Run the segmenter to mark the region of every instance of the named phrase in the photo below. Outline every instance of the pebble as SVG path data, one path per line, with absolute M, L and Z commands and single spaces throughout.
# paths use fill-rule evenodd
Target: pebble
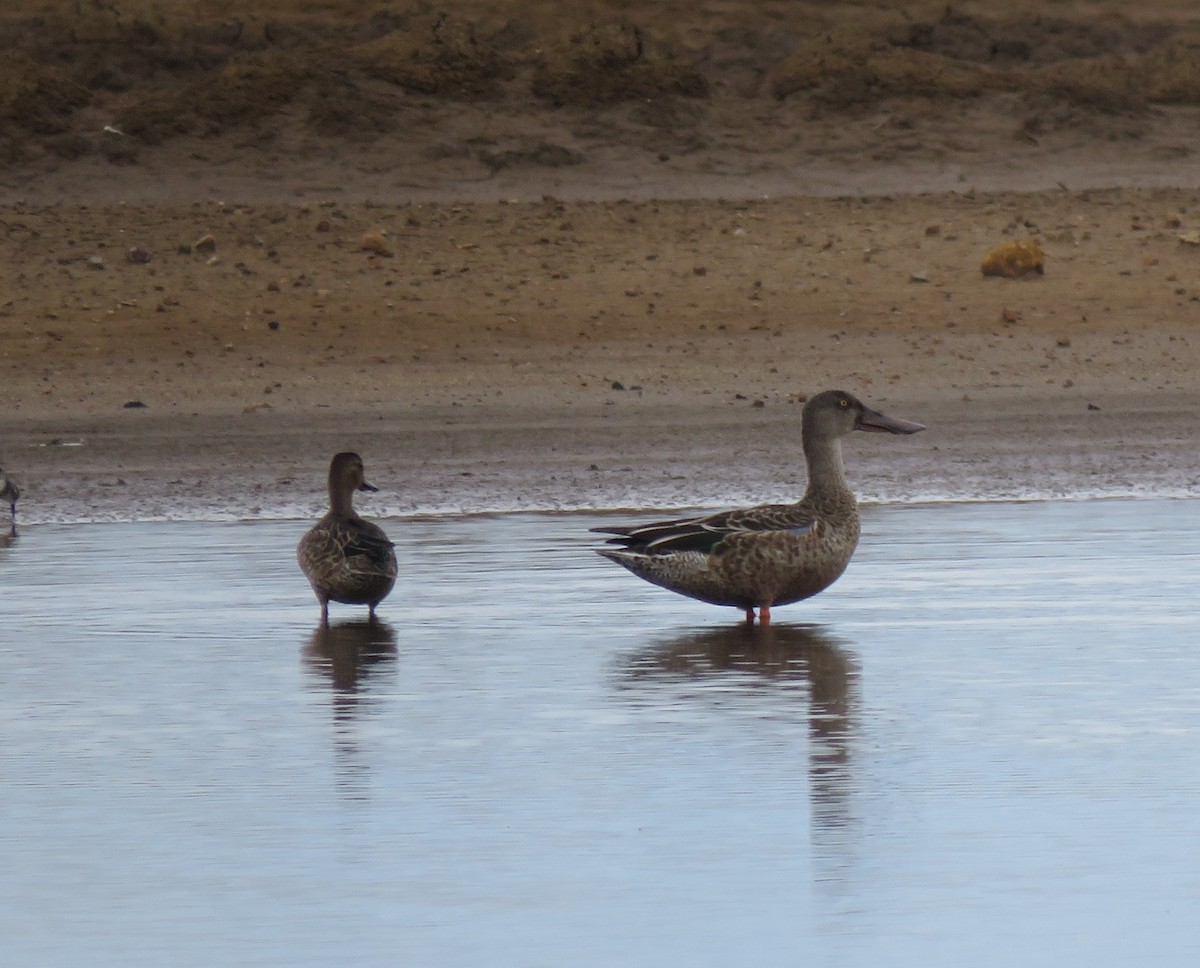
M 381 231 L 369 231 L 363 235 L 361 242 L 361 248 L 367 251 L 380 256 L 390 257 L 395 254 L 389 245 L 384 235 Z
M 986 256 L 981 265 L 982 275 L 1016 278 L 1032 273 L 1042 274 L 1044 270 L 1044 253 L 1040 245 L 1034 240 L 1016 240 L 995 248 Z

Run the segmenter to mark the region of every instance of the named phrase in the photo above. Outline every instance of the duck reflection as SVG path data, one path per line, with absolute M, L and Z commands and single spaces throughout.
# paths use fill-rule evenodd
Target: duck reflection
M 333 690 L 331 706 L 334 731 L 334 749 L 338 782 L 344 793 L 355 798 L 365 798 L 367 763 L 359 747 L 355 731 L 361 705 L 365 703 L 369 678 L 380 671 L 393 668 L 397 655 L 396 637 L 392 626 L 378 620 L 347 622 L 315 628 L 302 652 L 303 661 L 311 672 L 315 683 L 329 683 Z
M 740 624 L 691 632 L 653 644 L 633 656 L 625 671 L 624 689 L 658 683 L 701 687 L 708 682 L 720 685 L 719 696 L 728 697 L 730 685 L 739 685 L 752 694 L 770 690 L 788 700 L 783 710 L 790 711 L 793 693 L 802 703 L 808 731 L 808 765 L 814 830 L 824 842 L 845 840 L 845 829 L 853 824 L 851 797 L 851 758 L 861 698 L 858 662 L 820 626 L 785 625 L 755 626 Z M 704 690 L 689 688 L 688 698 L 701 699 Z
M 364 620 L 339 623 L 335 625 L 316 627 L 303 653 L 305 661 L 311 670 L 322 673 L 329 678 L 336 693 L 352 695 L 357 693 L 360 683 L 374 668 L 394 661 L 397 655 L 395 630 L 385 622 Z

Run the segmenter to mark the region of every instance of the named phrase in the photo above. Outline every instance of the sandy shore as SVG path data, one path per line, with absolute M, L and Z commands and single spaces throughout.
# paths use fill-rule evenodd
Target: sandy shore
M 1103 192 L 715 201 L 362 206 L 21 207 L 8 214 L 26 238 L 5 267 L 4 465 L 26 485 L 25 520 L 308 514 L 319 505 L 327 455 L 344 447 L 361 450 L 385 494 L 371 506 L 378 514 L 561 508 L 712 505 L 787 497 L 803 486 L 796 427 L 803 396 L 836 385 L 881 408 L 927 422 L 930 431 L 911 439 L 858 438 L 848 443 L 852 475 L 867 500 L 916 500 L 1195 493 L 1196 327 L 1196 247 L 1180 241 L 1197 198 L 1191 191 Z M 984 278 L 978 264 L 991 245 L 1036 234 L 1048 251 L 1045 275 L 1019 280 Z M 362 250 L 364 233 L 384 232 L 391 256 Z M 180 251 L 210 234 L 216 251 Z M 147 264 L 128 261 L 130 247 L 153 254 Z
M 1200 194 L 1194 183 L 1188 104 L 1064 120 L 1043 102 L 1025 104 L 1009 90 L 948 104 L 893 93 L 868 108 L 768 96 L 786 52 L 769 69 L 721 60 L 710 45 L 694 58 L 711 84 L 705 101 L 664 95 L 652 120 L 621 104 L 573 108 L 514 98 L 524 67 L 503 75 L 504 99 L 420 102 L 421 124 L 361 140 L 238 131 L 183 135 L 126 152 L 91 150 L 67 161 L 40 147 L 0 183 L 6 257 L 0 265 L 0 464 L 25 486 L 24 521 L 307 516 L 319 509 L 329 455 L 357 448 L 382 493 L 368 505 L 374 515 L 543 509 L 710 506 L 789 498 L 804 486 L 797 423 L 804 396 L 832 386 L 853 391 L 874 407 L 928 423 L 928 432 L 905 440 L 863 435 L 847 443 L 847 467 L 862 497 L 876 502 L 1197 493 L 1195 416 L 1200 405 Z M 1018 279 L 984 278 L 979 263 L 995 245 L 1032 238 L 1046 251 L 1045 274 Z M 93 122 L 131 108 L 128 92 L 82 109 Z M 550 141 L 577 153 L 558 165 Z

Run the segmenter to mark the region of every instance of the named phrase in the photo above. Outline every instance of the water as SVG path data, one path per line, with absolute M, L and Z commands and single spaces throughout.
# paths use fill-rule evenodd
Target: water
M 1136 501 L 868 508 L 862 545 L 846 577 L 814 601 L 776 610 L 773 629 L 744 630 L 736 612 L 695 603 L 650 586 L 591 554 L 593 515 L 385 521 L 401 550 L 401 581 L 372 629 L 356 609 L 335 606 L 330 634 L 316 630 L 317 606 L 290 557 L 302 523 L 31 526 L 0 555 L 0 959 L 19 966 L 499 966 L 1088 965 L 1192 965 L 1200 955 L 1200 666 L 1195 617 L 1200 502 Z

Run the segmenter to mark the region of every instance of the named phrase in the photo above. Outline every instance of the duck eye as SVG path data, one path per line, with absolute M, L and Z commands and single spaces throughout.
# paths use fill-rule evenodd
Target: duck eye
M 848 399 L 842 398 L 839 401 L 839 406 L 842 408 L 847 408 L 849 405 Z

